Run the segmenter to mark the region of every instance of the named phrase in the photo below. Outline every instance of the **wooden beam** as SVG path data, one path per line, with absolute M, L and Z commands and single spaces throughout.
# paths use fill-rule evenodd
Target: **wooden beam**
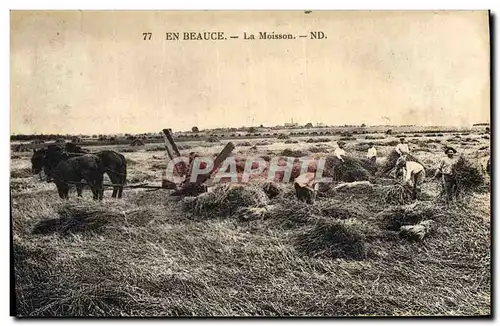
M 177 156 L 180 156 L 180 153 L 176 144 L 173 139 L 171 129 L 163 129 L 163 132 L 167 140 L 171 146 L 173 150 L 173 154 Z
M 180 153 L 174 141 L 172 136 L 171 129 L 163 129 L 165 145 L 168 157 L 172 160 L 177 157 L 180 157 Z M 180 176 L 184 176 L 187 172 L 187 168 L 186 164 L 182 161 L 176 164 L 177 173 L 178 172 Z M 167 160 L 167 164 L 168 166 L 168 162 Z
M 219 167 L 222 163 L 231 153 L 235 148 L 234 144 L 231 142 L 230 142 L 226 144 L 226 145 L 218 155 L 215 160 L 214 162 L 214 166 L 212 170 L 213 171 Z
M 214 162 L 211 172 L 200 176 L 199 177 L 195 182 L 195 184 L 200 184 L 205 182 L 212 177 L 211 176 L 211 175 L 222 163 L 231 153 L 234 149 L 235 147 L 233 143 L 229 142 L 222 150 L 217 156 Z
M 176 154 L 176 153 L 173 146 L 172 145 L 173 140 L 171 136 L 171 133 L 169 129 L 163 129 L 164 137 L 165 149 L 166 147 L 167 154 L 170 160 L 174 159 Z

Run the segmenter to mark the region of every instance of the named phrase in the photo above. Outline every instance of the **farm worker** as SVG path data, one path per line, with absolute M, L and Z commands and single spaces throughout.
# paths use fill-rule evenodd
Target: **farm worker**
M 403 182 L 412 188 L 412 198 L 413 200 L 417 199 L 417 195 L 421 190 L 421 186 L 425 179 L 425 170 L 423 166 L 419 163 L 411 161 L 407 161 L 406 156 L 407 155 L 403 155 L 399 157 L 396 163 L 396 171 L 401 169 L 403 173 Z
M 369 143 L 370 148 L 369 148 L 367 153 L 367 157 L 371 162 L 374 166 L 375 165 L 377 156 L 377 153 L 376 148 L 375 148 L 373 143 Z
M 406 143 L 406 139 L 403 137 L 400 138 L 400 143 L 397 145 L 395 149 L 396 151 L 400 156 L 404 154 L 409 154 L 410 151 L 409 148 L 408 144 Z
M 345 145 L 345 142 L 341 141 L 338 142 L 338 147 L 335 149 L 334 154 L 337 158 L 343 162 L 344 160 L 343 156 L 347 155 L 344 149 Z
M 294 186 L 297 198 L 301 201 L 305 202 L 309 204 L 313 204 L 316 197 L 317 192 L 319 186 L 315 179 L 315 173 L 308 172 L 300 175 L 294 180 Z
M 457 162 L 457 158 L 454 155 L 458 152 L 452 147 L 446 147 L 445 152 L 446 156 L 440 163 L 433 178 L 437 178 L 440 172 L 442 176 L 442 183 L 444 190 L 446 194 L 446 199 L 448 203 L 452 200 L 454 189 L 455 191 L 456 184 L 454 176 L 454 167 Z

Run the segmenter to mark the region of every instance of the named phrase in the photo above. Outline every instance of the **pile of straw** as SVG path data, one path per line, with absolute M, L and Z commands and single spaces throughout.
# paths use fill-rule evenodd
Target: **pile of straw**
M 282 157 L 283 156 L 288 157 L 303 157 L 308 155 L 308 153 L 300 150 L 294 150 L 287 148 L 281 152 Z
M 430 235 L 435 232 L 436 228 L 436 223 L 432 220 L 425 220 L 416 225 L 410 225 L 402 226 L 399 233 L 402 238 L 405 238 L 411 241 L 421 241 L 426 238 Z
M 304 232 L 297 237 L 296 244 L 298 250 L 306 254 L 314 257 L 329 258 L 360 259 L 365 258 L 366 252 L 364 242 L 364 234 L 360 231 L 356 220 L 339 220 L 319 219 L 316 225 L 311 229 Z
M 391 207 L 381 212 L 376 216 L 380 227 L 384 229 L 395 231 L 399 231 L 402 226 L 411 225 L 415 225 L 425 220 L 435 220 L 446 216 L 445 210 L 431 203 L 418 203 L 410 205 Z
M 345 182 L 366 181 L 370 181 L 372 178 L 372 174 L 361 164 L 359 159 L 357 159 L 350 157 L 345 157 L 343 162 L 342 162 L 336 158 L 331 158 L 332 162 L 330 166 L 327 158 L 327 163 L 325 164 L 326 170 L 327 170 L 325 174 L 331 175 L 336 182 Z M 333 165 L 333 171 L 328 169 Z
M 380 170 L 382 174 L 382 175 L 386 175 L 390 173 L 392 169 L 394 169 L 396 163 L 400 155 L 394 150 L 392 150 L 387 157 L 385 162 L 383 166 L 382 166 Z M 421 161 L 420 161 L 414 156 L 410 154 L 406 154 L 407 160 L 407 161 L 411 161 L 419 163 L 423 165 Z
M 47 219 L 42 220 L 34 226 L 33 233 L 38 234 L 43 234 L 55 232 L 62 233 L 77 233 L 87 231 L 91 231 L 95 232 L 104 230 L 108 225 L 125 221 L 125 214 L 119 210 L 99 204 L 90 204 L 83 202 L 81 203 L 68 203 L 60 207 L 57 212 L 60 217 L 61 218 Z
M 457 195 L 466 195 L 478 190 L 479 190 L 484 183 L 484 178 L 479 169 L 475 167 L 472 163 L 461 156 L 458 160 L 454 167 L 454 174 L 456 185 L 456 191 Z
M 240 207 L 262 207 L 268 203 L 268 197 L 262 188 L 256 185 L 223 184 L 219 184 L 212 190 L 195 197 L 189 197 L 183 198 L 184 208 L 191 211 L 194 215 L 206 218 L 216 218 L 222 216 L 229 216 L 235 213 Z
M 397 184 L 389 185 L 385 185 L 380 188 L 382 192 L 384 202 L 391 205 L 404 205 L 409 204 L 413 201 L 412 198 L 412 190 L 407 184 Z

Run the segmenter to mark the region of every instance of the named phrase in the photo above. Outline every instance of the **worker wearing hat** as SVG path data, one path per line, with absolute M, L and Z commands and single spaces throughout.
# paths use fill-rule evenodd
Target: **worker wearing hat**
M 369 144 L 369 148 L 367 153 L 367 157 L 373 165 L 375 165 L 377 157 L 377 151 L 375 147 L 373 142 L 370 142 Z
M 400 138 L 400 143 L 397 145 L 395 149 L 396 151 L 400 156 L 405 154 L 409 154 L 410 150 L 409 149 L 408 143 L 407 143 L 405 138 L 403 137 Z
M 343 162 L 344 160 L 343 156 L 347 155 L 346 154 L 345 149 L 344 151 L 345 143 L 344 141 L 340 141 L 336 144 L 338 144 L 338 147 L 335 149 L 334 154 L 339 160 Z
M 448 202 L 452 201 L 454 192 L 456 187 L 456 182 L 454 176 L 454 167 L 458 159 L 454 156 L 457 152 L 455 148 L 447 146 L 444 151 L 446 156 L 440 163 L 433 178 L 437 178 L 440 173 L 442 176 L 442 180 L 443 188 L 445 192 L 446 196 L 446 201 Z

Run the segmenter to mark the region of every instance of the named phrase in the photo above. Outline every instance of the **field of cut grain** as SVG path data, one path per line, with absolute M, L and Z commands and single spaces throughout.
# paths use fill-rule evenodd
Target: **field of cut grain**
M 331 191 L 311 205 L 296 201 L 291 185 L 281 185 L 282 192 L 271 200 L 264 195 L 260 183 L 235 188 L 225 199 L 214 204 L 208 196 L 190 200 L 177 200 L 168 196 L 168 191 L 125 190 L 123 200 L 111 199 L 109 189 L 102 202 L 94 202 L 88 189 L 84 190 L 84 198 L 78 200 L 72 192 L 68 202 L 59 199 L 54 185 L 41 181 L 30 173 L 30 152 L 13 152 L 11 159 L 11 192 L 16 304 L 18 316 L 250 316 L 439 315 L 491 315 L 490 216 L 490 193 L 487 179 L 484 188 L 462 202 L 447 207 L 438 197 L 441 187 L 436 181 L 426 180 L 421 201 L 411 205 L 390 205 L 384 198 L 384 184 L 368 188 Z M 489 140 L 480 134 L 462 135 L 408 137 L 414 153 L 428 168 L 434 167 L 442 157 L 442 143 L 454 144 L 470 161 L 478 162 L 489 154 Z M 294 143 L 284 140 L 263 140 L 235 141 L 235 155 L 269 155 L 305 154 L 326 155 L 333 152 L 336 137 L 317 143 L 305 137 Z M 116 147 L 128 158 L 128 184 L 146 182 L 160 185 L 165 162 L 163 149 L 157 143 L 137 148 L 125 146 Z M 399 226 L 417 223 L 428 218 L 438 223 L 435 233 L 420 242 L 401 238 L 398 233 Z M 371 140 L 361 136 L 347 143 L 347 153 L 361 158 L 366 152 L 366 143 L 372 141 L 376 144 L 382 163 L 396 137 Z M 182 152 L 218 153 L 223 143 L 182 142 Z

